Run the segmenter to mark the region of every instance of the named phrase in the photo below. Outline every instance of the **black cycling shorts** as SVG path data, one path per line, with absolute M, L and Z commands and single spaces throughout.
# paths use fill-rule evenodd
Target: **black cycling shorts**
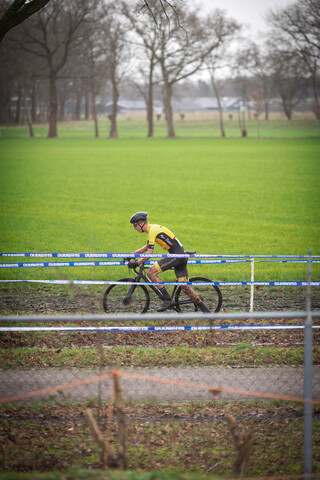
M 159 273 L 170 269 L 173 268 L 175 272 L 177 279 L 178 279 L 182 281 L 188 281 L 187 259 L 183 258 L 174 258 L 166 257 L 168 258 L 163 258 L 156 262 L 154 266 L 155 266 Z

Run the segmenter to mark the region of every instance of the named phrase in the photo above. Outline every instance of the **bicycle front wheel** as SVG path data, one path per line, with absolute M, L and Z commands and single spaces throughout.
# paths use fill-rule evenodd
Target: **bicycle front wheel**
M 220 290 L 218 286 L 214 285 L 192 285 L 191 287 L 200 297 L 206 306 L 212 313 L 216 313 L 220 311 L 222 304 L 222 295 Z M 175 298 L 176 306 L 177 310 L 184 313 L 201 312 L 201 311 L 193 302 L 187 294 L 182 291 L 181 286 L 177 290 Z M 203 277 L 194 277 L 190 278 L 190 282 L 211 282 L 211 280 L 207 278 Z
M 150 302 L 150 296 L 146 287 L 138 283 L 134 285 L 127 285 L 126 282 L 133 282 L 132 278 L 119 279 L 118 282 L 123 282 L 123 285 L 119 284 L 111 284 L 106 290 L 103 297 L 103 307 L 106 313 L 110 314 L 131 313 L 145 313 L 148 309 Z

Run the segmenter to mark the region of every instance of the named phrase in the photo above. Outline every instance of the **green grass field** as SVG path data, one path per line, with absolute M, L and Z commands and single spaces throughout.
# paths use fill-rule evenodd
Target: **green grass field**
M 318 123 L 299 119 L 296 123 L 277 120 L 266 122 L 259 121 L 261 138 L 250 138 L 246 139 L 236 138 L 236 124 L 234 120 L 234 137 L 225 139 L 214 137 L 210 120 L 177 123 L 177 133 L 181 137 L 174 140 L 166 140 L 164 125 L 157 127 L 156 138 L 146 139 L 145 122 L 124 119 L 119 124 L 120 140 L 92 139 L 92 125 L 84 122 L 59 125 L 59 139 L 45 139 L 46 127 L 39 127 L 36 139 L 28 139 L 26 128 L 2 128 L 0 144 L 1 174 L 0 184 L 1 226 L 0 252 L 130 252 L 144 244 L 147 238 L 134 232 L 128 221 L 132 213 L 139 210 L 148 210 L 151 223 L 161 223 L 172 229 L 187 249 L 195 249 L 202 254 L 288 254 L 307 255 L 310 248 L 314 256 L 320 254 L 319 225 L 320 132 Z M 83 268 L 37 269 L 0 269 L 1 278 L 33 278 L 114 279 L 127 274 L 123 267 L 88 267 Z M 302 280 L 306 278 L 307 267 L 303 264 L 258 263 L 256 267 L 256 280 Z M 250 265 L 190 266 L 190 275 L 206 275 L 218 281 L 250 280 Z M 313 265 L 313 280 L 319 280 L 320 268 Z M 172 272 L 163 278 L 172 280 Z M 27 261 L 22 258 L 11 261 Z
M 164 122 L 157 123 L 155 139 L 146 139 L 146 123 L 140 119 L 123 118 L 119 123 L 120 140 L 107 140 L 108 122 L 101 123 L 101 139 L 94 139 L 92 124 L 84 122 L 59 125 L 59 139 L 46 140 L 47 126 L 35 126 L 36 138 L 29 139 L 26 127 L 0 128 L 0 252 L 129 252 L 144 244 L 147 236 L 136 233 L 128 222 L 131 214 L 138 210 L 148 210 L 151 222 L 162 223 L 174 231 L 187 249 L 197 249 L 197 253 L 226 255 L 249 254 L 307 255 L 310 248 L 314 255 L 320 255 L 319 189 L 320 137 L 319 123 L 301 118 L 290 122 L 277 119 L 268 122 L 248 123 L 249 139 L 242 139 L 235 120 L 226 125 L 228 138 L 221 140 L 217 123 L 207 119 L 187 118 L 185 122 L 176 122 L 178 139 L 167 141 Z M 130 443 L 130 468 L 140 468 L 129 472 L 97 471 L 94 467 L 99 465 L 98 452 L 82 419 L 79 424 L 72 405 L 63 409 L 60 400 L 52 408 L 54 423 L 50 424 L 50 405 L 2 406 L 4 432 L 9 432 L 1 470 L 26 470 L 55 468 L 64 472 L 31 473 L 0 473 L 0 478 L 76 478 L 149 479 L 170 480 L 203 478 L 200 472 L 216 464 L 220 474 L 230 474 L 235 454 L 230 437 L 223 422 L 191 423 L 189 418 L 206 418 L 204 405 L 164 405 L 171 416 L 164 420 L 162 406 L 156 403 L 151 407 L 145 402 L 134 407 L 139 423 L 136 428 L 137 434 Z M 121 345 L 123 337 L 115 340 L 119 345 L 107 350 L 110 364 L 122 367 L 218 365 L 244 366 L 301 365 L 303 358 L 302 345 L 281 346 L 281 339 L 290 340 L 288 333 L 278 334 L 275 345 L 255 345 L 249 331 L 246 336 L 231 337 L 238 344 L 215 348 L 201 344 L 208 339 L 194 333 L 194 343 L 188 344 L 186 338 L 179 337 L 176 345 L 154 346 L 145 336 L 149 346 Z M 296 406 L 292 417 L 288 403 L 245 404 L 241 402 L 230 405 L 210 402 L 208 416 L 221 418 L 221 406 L 239 417 L 243 425 L 254 425 L 255 444 L 250 467 L 250 475 L 300 473 L 303 452 L 301 405 Z M 2 368 L 31 368 L 54 366 L 91 368 L 101 364 L 101 350 L 81 347 L 89 340 L 81 338 L 78 345 L 73 337 L 46 333 L 21 338 L 3 339 Z M 0 269 L 0 279 L 84 279 L 111 280 L 128 275 L 126 267 L 109 267 Z M 190 275 L 204 275 L 218 281 L 250 281 L 250 264 L 189 266 Z M 256 280 L 305 280 L 307 273 L 307 264 L 256 263 Z M 21 289 L 31 305 L 48 292 L 49 286 L 11 284 L 0 288 L 5 298 L 9 289 Z M 158 447 L 159 427 L 155 417 L 160 414 L 167 445 Z M 313 420 L 314 458 L 319 458 L 317 447 L 318 421 Z M 152 421 L 142 424 L 139 414 L 147 411 Z M 313 265 L 313 280 L 320 280 L 320 267 Z M 1 263 L 33 260 L 2 257 Z M 185 423 L 176 421 L 177 411 L 186 416 Z M 314 349 L 314 364 L 319 363 L 319 351 Z M 173 272 L 167 272 L 162 278 L 173 280 Z M 185 456 L 179 457 L 182 444 Z M 65 470 L 76 463 L 77 469 Z M 92 470 L 82 470 L 89 464 Z M 66 296 L 75 294 L 66 290 Z

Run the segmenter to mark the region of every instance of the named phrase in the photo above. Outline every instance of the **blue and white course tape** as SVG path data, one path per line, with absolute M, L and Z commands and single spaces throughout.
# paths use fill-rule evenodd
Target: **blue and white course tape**
M 288 329 L 301 329 L 305 328 L 304 325 L 228 325 L 230 326 L 222 325 L 202 325 L 200 326 L 160 326 L 152 327 L 148 326 L 142 327 L 129 326 L 111 327 L 39 327 L 0 327 L 0 332 L 19 332 L 52 331 L 62 331 L 66 332 L 75 331 L 79 332 L 84 331 L 95 332 L 99 331 L 110 332 L 165 332 L 188 331 L 222 330 L 265 330 Z M 313 326 L 313 328 L 320 328 L 320 326 Z

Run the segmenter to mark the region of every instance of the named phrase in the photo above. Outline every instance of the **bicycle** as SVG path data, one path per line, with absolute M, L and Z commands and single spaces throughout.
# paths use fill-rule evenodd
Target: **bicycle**
M 147 283 L 151 283 L 149 279 L 144 272 L 148 267 L 141 263 L 138 272 L 135 268 L 136 278 L 123 278 L 117 281 L 125 284 L 123 286 L 119 283 L 110 285 L 106 290 L 103 297 L 103 307 L 106 313 L 146 313 L 150 305 L 150 295 L 146 286 L 138 283 L 142 281 Z M 198 286 L 192 285 L 192 287 L 202 299 L 207 307 L 212 312 L 216 313 L 220 311 L 222 304 L 222 294 L 218 286 L 214 285 L 200 285 Z M 188 313 L 200 311 L 187 294 L 182 291 L 181 286 L 175 285 L 171 295 L 174 304 L 169 309 L 177 312 Z M 163 301 L 163 297 L 159 289 L 154 285 L 151 284 L 147 286 Z M 189 282 L 211 282 L 210 279 L 203 277 L 192 277 Z M 193 254 L 197 251 L 187 251 L 188 254 Z M 127 282 L 135 282 L 131 285 L 126 285 Z

